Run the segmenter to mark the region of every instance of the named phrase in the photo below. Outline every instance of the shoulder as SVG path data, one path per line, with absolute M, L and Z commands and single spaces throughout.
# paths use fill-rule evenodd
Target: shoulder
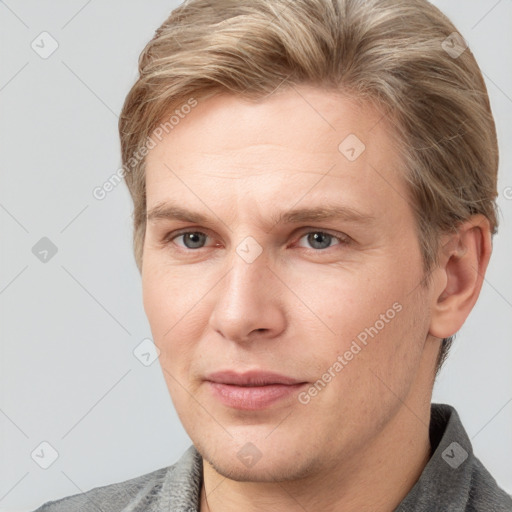
M 474 453 L 471 442 L 462 424 L 460 417 L 455 408 L 446 404 L 432 404 L 432 416 L 439 426 L 444 424 L 441 441 L 435 454 L 442 455 L 436 467 L 438 476 L 440 472 L 439 465 L 447 472 L 443 479 L 446 485 L 445 490 L 446 494 L 454 491 L 458 491 L 461 509 L 473 512 L 512 512 L 512 497 L 501 488 L 488 470 Z M 444 416 L 444 421 L 440 419 Z
M 451 444 L 440 454 L 445 464 L 448 458 L 452 459 L 449 469 L 453 476 L 451 489 L 459 488 L 464 496 L 465 510 L 473 512 L 485 512 L 489 511 L 498 512 L 512 512 L 512 497 L 500 487 L 495 479 L 488 470 L 474 453 L 470 440 L 463 426 L 459 415 L 453 407 L 445 404 L 432 404 L 438 415 L 446 414 L 447 424 L 444 432 L 442 445 Z M 455 461 L 461 450 L 464 454 L 459 461 Z
M 447 404 L 432 404 L 430 428 L 431 456 L 418 480 L 394 512 L 408 512 L 412 510 L 416 512 L 448 511 L 483 512 L 512 512 L 512 498 L 498 485 L 496 481 L 473 452 L 471 441 L 455 408 Z
M 120 512 L 128 505 L 140 498 L 151 501 L 152 497 L 157 495 L 168 473 L 173 472 L 174 466 L 170 466 L 121 482 L 94 488 L 86 492 L 73 495 L 45 503 L 34 512 L 83 512 L 93 510 L 101 510 L 105 512 Z
M 104 512 L 149 512 L 169 509 L 170 504 L 189 510 L 197 510 L 200 487 L 202 479 L 202 458 L 192 444 L 175 464 L 154 471 L 122 482 L 94 488 L 88 491 L 45 503 L 33 512 L 89 512 L 93 510 Z
M 468 500 L 468 510 L 481 511 L 508 512 L 512 512 L 512 496 L 505 492 L 498 484 L 494 478 L 484 466 L 478 458 L 474 456 L 471 479 L 471 483 Z

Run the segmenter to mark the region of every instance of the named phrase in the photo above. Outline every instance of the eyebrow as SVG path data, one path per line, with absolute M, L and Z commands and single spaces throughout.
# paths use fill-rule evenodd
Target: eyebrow
M 279 214 L 271 216 L 271 221 L 274 225 L 281 224 L 295 224 L 307 222 L 312 222 L 335 220 L 342 220 L 355 223 L 364 224 L 372 224 L 376 219 L 373 215 L 356 210 L 347 206 L 337 205 L 325 205 L 323 206 L 308 208 L 300 208 L 278 213 Z M 147 212 L 147 221 L 170 220 L 177 220 L 181 221 L 201 224 L 205 224 L 209 223 L 209 218 L 201 213 L 189 210 L 180 206 L 173 204 L 164 202 L 157 205 Z

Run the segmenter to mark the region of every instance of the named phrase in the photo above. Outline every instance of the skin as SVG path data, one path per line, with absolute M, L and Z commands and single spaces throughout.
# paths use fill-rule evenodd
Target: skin
M 390 128 L 379 112 L 333 92 L 305 85 L 282 90 L 255 104 L 225 93 L 203 101 L 147 155 L 147 212 L 167 200 L 208 217 L 201 223 L 161 218 L 148 220 L 142 266 L 143 300 L 169 392 L 184 427 L 204 459 L 204 488 L 201 493 L 201 511 L 305 510 L 348 511 L 393 510 L 413 486 L 431 455 L 428 434 L 431 395 L 440 340 L 458 331 L 478 298 L 491 250 L 489 222 L 482 216 L 474 215 L 455 234 L 443 236 L 439 266 L 432 272 L 430 286 L 422 286 L 422 259 L 406 185 L 398 172 L 400 161 L 389 137 Z M 204 380 L 209 373 L 226 369 L 272 371 L 306 382 L 301 389 L 261 410 L 241 410 L 221 403 Z M 295 208 L 312 208 L 328 204 L 344 205 L 374 217 L 372 222 L 358 223 L 344 219 L 275 224 L 274 215 Z M 347 351 L 358 334 L 371 326 L 397 302 L 401 308 L 338 373 L 332 369 L 339 355 Z M 349 161 L 337 147 L 350 134 L 355 134 L 367 147 L 355 161 Z M 237 246 L 251 235 L 263 250 L 250 264 L 237 253 Z M 330 369 L 335 376 L 306 404 L 298 400 L 299 391 L 305 392 Z M 236 454 L 249 442 L 262 457 L 249 468 Z M 198 246 L 186 246 L 181 229 L 200 233 Z M 319 245 L 310 239 L 317 232 L 332 234 Z

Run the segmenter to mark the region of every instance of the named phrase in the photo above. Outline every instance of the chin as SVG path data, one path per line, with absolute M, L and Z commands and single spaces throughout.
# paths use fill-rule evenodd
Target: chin
M 255 482 L 263 483 L 295 481 L 306 477 L 311 474 L 311 470 L 303 469 L 299 468 L 294 461 L 292 465 L 290 460 L 285 461 L 281 464 L 277 463 L 265 463 L 258 467 L 250 468 L 241 468 L 238 460 L 226 461 L 228 460 L 218 461 L 212 461 L 205 459 L 213 468 L 216 472 L 226 478 L 240 482 Z
M 206 462 L 219 474 L 234 481 L 245 482 L 282 482 L 299 480 L 315 473 L 315 460 L 305 460 L 303 453 L 299 456 L 296 450 L 290 448 L 292 455 L 281 453 L 269 446 L 258 455 L 254 448 L 254 456 L 259 458 L 255 462 L 249 461 L 247 466 L 243 461 L 243 448 L 228 450 L 223 446 L 210 451 L 207 447 L 195 445 L 198 451 Z M 252 449 L 246 448 L 248 454 Z

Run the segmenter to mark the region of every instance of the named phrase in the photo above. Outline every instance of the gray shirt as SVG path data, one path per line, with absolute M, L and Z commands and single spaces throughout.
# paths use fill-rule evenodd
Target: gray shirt
M 494 479 L 478 459 L 473 454 L 471 443 L 455 409 L 446 404 L 431 404 L 430 436 L 432 455 L 416 483 L 394 512 L 464 512 L 512 512 L 512 497 L 499 487 Z M 202 458 L 192 445 L 175 464 L 123 482 L 95 488 L 86 492 L 46 503 L 34 512 L 153 512 L 159 511 L 174 512 L 195 512 L 199 510 L 199 499 L 202 482 Z

